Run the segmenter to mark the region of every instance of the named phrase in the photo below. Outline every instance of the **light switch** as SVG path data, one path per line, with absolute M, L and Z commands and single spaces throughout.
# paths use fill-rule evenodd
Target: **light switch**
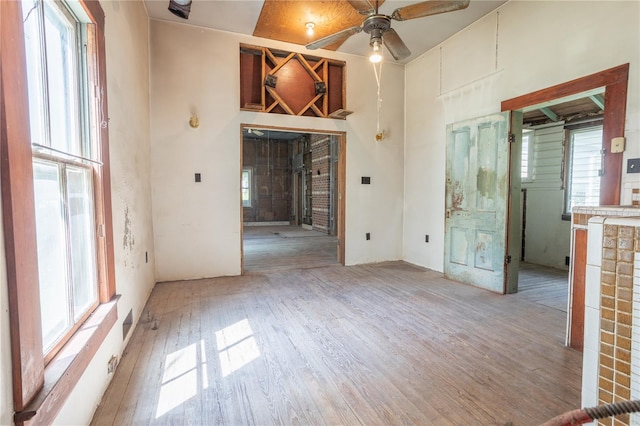
M 620 153 L 624 152 L 625 148 L 625 138 L 623 137 L 617 137 L 612 139 L 611 144 L 611 153 Z

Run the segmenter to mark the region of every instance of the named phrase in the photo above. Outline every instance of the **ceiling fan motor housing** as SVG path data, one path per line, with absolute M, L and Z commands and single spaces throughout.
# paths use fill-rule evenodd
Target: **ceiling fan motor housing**
M 381 41 L 383 33 L 390 29 L 391 25 L 391 19 L 384 15 L 373 15 L 366 18 L 362 26 L 364 32 L 371 35 L 370 44 L 371 46 L 376 40 Z

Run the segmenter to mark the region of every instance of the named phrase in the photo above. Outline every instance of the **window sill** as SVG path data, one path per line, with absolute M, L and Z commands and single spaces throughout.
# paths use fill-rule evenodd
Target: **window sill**
M 72 391 L 108 334 L 117 319 L 117 302 L 121 296 L 115 295 L 110 302 L 100 304 L 91 315 L 46 367 L 44 373 L 44 385 L 36 397 L 27 407 L 24 411 L 15 413 L 14 420 L 17 426 L 27 421 L 31 424 L 52 424 L 67 398 Z

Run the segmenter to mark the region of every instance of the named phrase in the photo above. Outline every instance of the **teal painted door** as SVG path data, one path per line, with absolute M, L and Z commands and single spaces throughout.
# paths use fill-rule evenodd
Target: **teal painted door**
M 454 280 L 460 281 L 501 293 L 505 292 L 505 263 L 507 251 L 506 245 L 508 217 L 510 148 L 508 138 L 510 114 L 508 112 L 454 124 L 447 126 L 445 242 L 445 259 L 444 270 L 447 277 Z

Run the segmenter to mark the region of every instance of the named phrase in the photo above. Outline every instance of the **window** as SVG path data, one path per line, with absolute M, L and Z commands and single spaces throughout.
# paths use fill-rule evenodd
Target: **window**
M 86 45 L 86 28 L 65 4 L 53 1 L 39 2 L 24 1 L 23 8 L 31 133 L 32 137 L 35 208 L 43 352 L 48 360 L 71 331 L 98 303 L 93 181 L 95 160 L 91 158 L 96 140 L 89 135 L 90 122 L 86 96 L 86 61 L 82 47 Z
M 0 68 L 0 130 L 0 165 L 6 258 L 7 286 L 9 295 L 14 421 L 19 424 L 28 421 L 39 424 L 51 424 L 116 321 L 117 315 L 109 175 L 109 158 L 106 93 L 104 15 L 98 0 L 72 0 L 67 3 L 51 0 L 26 0 L 21 2 L 0 2 L 0 41 L 10 43 L 11 49 L 0 49 L 0 63 L 12 65 Z
M 243 207 L 252 207 L 252 168 L 243 168 L 242 173 L 242 203 Z
M 534 130 L 523 130 L 522 137 L 522 146 L 521 169 L 521 181 L 532 181 L 533 177 L 532 172 L 533 174 L 534 146 Z
M 565 214 L 570 214 L 573 206 L 596 206 L 600 204 L 600 178 L 602 174 L 602 125 L 592 126 L 587 127 L 568 129 L 568 146 L 566 150 L 566 159 L 567 169 L 565 189 Z

